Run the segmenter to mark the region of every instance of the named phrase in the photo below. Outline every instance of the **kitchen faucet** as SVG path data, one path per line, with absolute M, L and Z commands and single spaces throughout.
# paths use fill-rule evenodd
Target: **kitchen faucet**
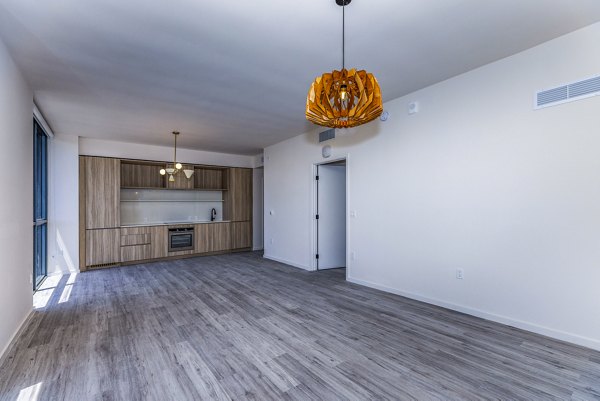
M 215 208 L 212 208 L 211 213 L 211 221 L 215 221 L 216 220 L 217 212 Z

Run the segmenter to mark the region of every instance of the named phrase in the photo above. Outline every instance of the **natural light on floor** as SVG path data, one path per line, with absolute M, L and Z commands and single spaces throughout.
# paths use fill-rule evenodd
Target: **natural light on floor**
M 16 401 L 38 401 L 38 399 L 41 387 L 43 382 L 38 383 L 23 389 L 19 392 L 19 395 Z
M 34 309 L 37 309 L 46 307 L 52 295 L 62 276 L 60 275 L 56 275 L 54 276 L 48 276 L 41 285 L 38 290 L 34 293 L 33 298 L 33 305 Z
M 48 276 L 37 291 L 33 295 L 33 308 L 36 309 L 44 308 L 47 306 L 63 276 L 59 275 L 54 276 Z M 58 301 L 59 304 L 68 301 L 71 296 L 71 292 L 77 278 L 77 273 L 71 273 L 69 276 Z
M 68 301 L 69 300 L 72 288 L 72 285 L 65 285 L 65 287 L 64 287 L 60 298 L 58 302 L 59 303 L 63 303 Z
M 78 273 L 71 273 L 64 288 L 58 303 L 63 303 L 69 301 L 69 300 L 73 286 L 76 280 L 77 274 Z
M 66 284 L 69 285 L 71 285 L 75 283 L 76 278 L 78 274 L 79 273 L 71 273 L 69 276 L 68 280 Z
M 63 277 L 62 275 L 53 275 L 46 278 L 38 290 L 34 293 L 33 300 L 33 305 L 34 309 L 39 309 L 47 306 L 58 285 Z M 63 303 L 69 300 L 73 286 L 76 280 L 78 273 L 71 273 L 68 277 L 67 281 L 64 287 L 59 300 L 58 303 Z

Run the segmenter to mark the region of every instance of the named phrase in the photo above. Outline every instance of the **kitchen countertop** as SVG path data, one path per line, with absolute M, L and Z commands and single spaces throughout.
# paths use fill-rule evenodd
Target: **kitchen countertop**
M 159 223 L 161 222 L 149 223 L 125 224 L 120 226 L 121 228 L 138 227 L 162 226 L 172 226 L 187 225 L 202 224 L 225 223 L 230 222 L 230 220 L 223 220 L 207 221 L 204 220 L 200 221 L 193 221 L 173 222 L 169 222 Z

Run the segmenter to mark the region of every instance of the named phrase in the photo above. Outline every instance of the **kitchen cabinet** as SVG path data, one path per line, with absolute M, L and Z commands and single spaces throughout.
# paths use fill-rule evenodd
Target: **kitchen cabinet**
M 252 245 L 252 169 L 244 168 L 185 164 L 182 169 L 194 169 L 194 176 L 188 180 L 182 170 L 174 178 L 175 182 L 168 182 L 168 176 L 160 176 L 160 169 L 166 167 L 167 162 L 111 158 L 92 156 L 79 156 L 79 218 L 80 226 L 79 265 L 81 271 L 146 260 L 169 259 L 211 253 L 250 249 Z M 121 227 L 121 220 L 133 224 L 147 221 L 176 220 L 167 212 L 169 207 L 189 211 L 191 216 L 205 216 L 213 206 L 219 211 L 222 203 L 222 217 L 225 221 L 189 224 L 195 230 L 194 249 L 168 252 L 169 227 L 182 225 L 130 226 Z M 187 190 L 196 192 L 172 192 L 168 190 Z
M 151 238 L 152 250 L 151 257 L 153 259 L 166 257 L 168 252 L 168 231 L 166 226 L 152 226 L 150 230 Z
M 111 158 L 93 157 L 83 157 L 83 172 L 84 179 L 85 219 L 85 229 L 114 228 L 119 227 L 120 223 L 120 160 Z
M 160 175 L 160 169 L 163 168 L 163 164 L 137 162 L 133 161 L 127 161 L 123 160 L 121 163 L 121 187 L 128 188 L 151 188 L 164 189 L 166 186 L 166 176 Z
M 85 249 L 85 268 L 103 267 L 109 265 L 118 264 L 120 261 L 120 229 L 116 228 L 111 228 L 109 229 L 100 229 L 86 230 L 85 239 L 86 246 Z
M 219 168 L 197 167 L 196 166 L 194 174 L 194 189 L 211 190 L 221 190 L 225 188 L 224 184 L 223 171 L 225 169 Z
M 148 226 L 146 227 L 125 227 L 121 228 L 120 244 L 121 254 L 121 262 L 129 262 L 161 258 L 167 256 L 167 230 L 166 226 Z
M 169 174 L 165 175 L 168 189 L 194 189 L 194 179 L 193 175 L 189 180 L 186 176 L 183 170 L 188 169 L 194 170 L 194 166 L 188 165 L 183 165 L 181 170 L 177 174 L 173 175 L 174 181 L 169 181 Z
M 252 225 L 250 221 L 243 222 L 231 222 L 231 249 L 235 249 L 252 248 Z
M 227 190 L 224 197 L 224 218 L 231 221 L 231 249 L 239 249 L 250 248 L 252 245 L 252 210 L 253 206 L 252 201 L 252 169 L 240 168 L 231 168 L 227 170 L 226 178 Z
M 224 194 L 224 219 L 234 221 L 248 221 L 252 220 L 252 169 L 242 168 L 228 168 L 226 175 L 227 190 Z
M 120 244 L 121 262 L 127 262 L 149 259 L 151 258 L 152 251 L 151 236 L 151 227 L 125 227 L 121 228 L 120 239 Z
M 217 252 L 231 249 L 231 239 L 230 222 L 219 222 L 217 223 L 213 223 L 195 224 L 195 252 L 198 253 Z

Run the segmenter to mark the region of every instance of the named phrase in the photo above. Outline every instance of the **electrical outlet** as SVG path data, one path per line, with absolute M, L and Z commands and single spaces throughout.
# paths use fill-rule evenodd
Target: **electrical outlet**
M 355 251 L 352 251 L 350 255 L 352 261 L 356 260 L 356 255 Z
M 274 244 L 274 238 L 271 238 L 270 240 L 270 244 Z
M 457 269 L 456 272 L 456 279 L 458 279 L 462 280 L 464 277 L 464 273 L 463 269 Z

